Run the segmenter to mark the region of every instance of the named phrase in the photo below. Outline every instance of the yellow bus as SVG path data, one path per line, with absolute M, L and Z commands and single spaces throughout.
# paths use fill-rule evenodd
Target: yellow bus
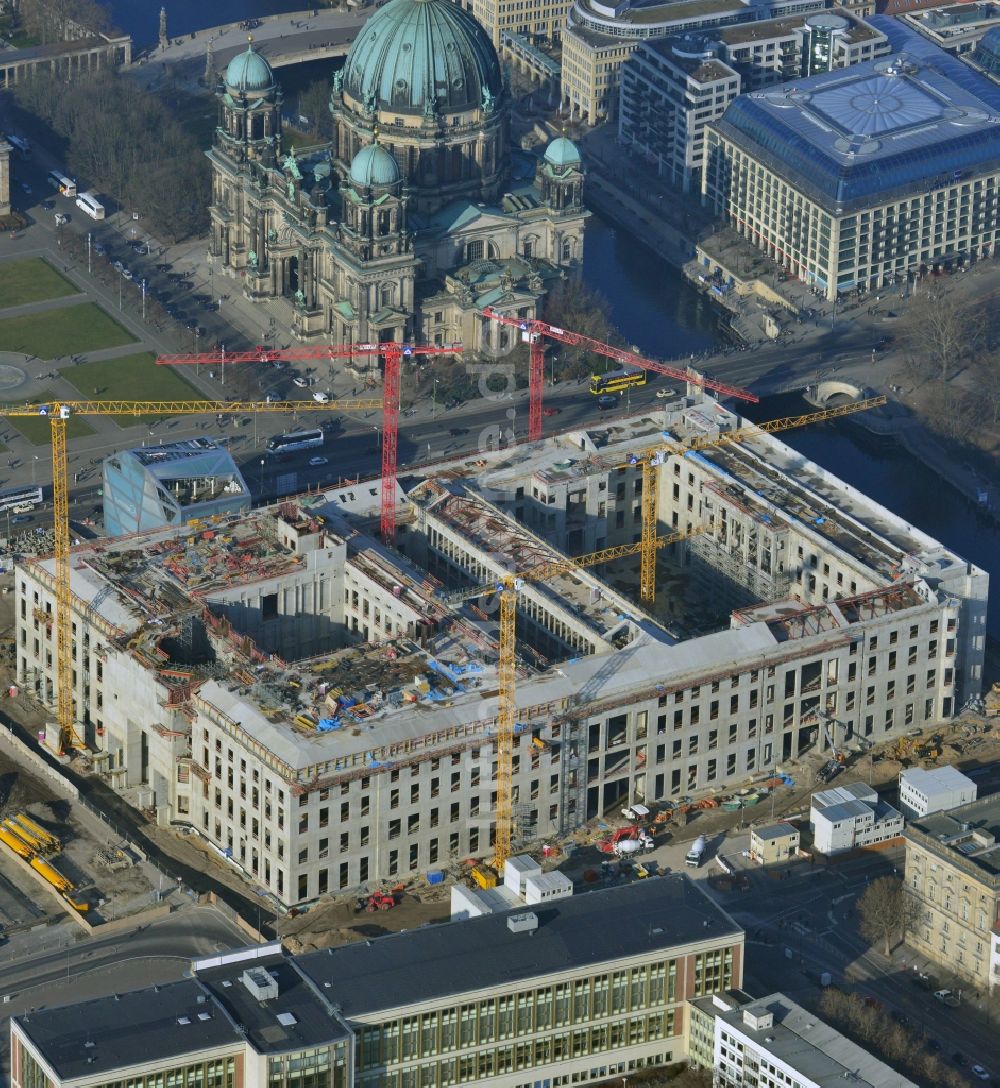
M 590 392 L 595 395 L 599 395 L 619 392 L 631 387 L 645 385 L 647 380 L 646 371 L 640 368 L 624 368 L 601 375 L 591 375 Z

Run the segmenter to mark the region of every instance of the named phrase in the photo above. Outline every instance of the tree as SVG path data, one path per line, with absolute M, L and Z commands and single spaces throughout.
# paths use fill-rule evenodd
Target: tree
M 568 278 L 559 282 L 546 296 L 542 317 L 550 324 L 576 332 L 602 342 L 624 345 L 624 338 L 611 322 L 609 304 L 601 295 L 588 287 L 580 279 Z M 563 366 L 557 368 L 561 377 L 574 377 L 584 375 L 592 368 L 584 364 L 587 349 L 549 343 L 548 352 L 558 351 Z
M 935 376 L 942 382 L 947 381 L 961 362 L 970 355 L 980 336 L 981 324 L 974 304 L 960 302 L 951 292 L 942 287 L 932 286 L 910 308 L 904 328 L 906 340 L 918 369 L 922 363 L 928 376 Z
M 906 891 L 902 879 L 892 876 L 884 876 L 873 881 L 858 901 L 857 906 L 860 919 L 859 927 L 862 934 L 871 944 L 882 943 L 884 954 L 889 955 L 897 937 L 902 938 L 915 920 L 916 905 Z

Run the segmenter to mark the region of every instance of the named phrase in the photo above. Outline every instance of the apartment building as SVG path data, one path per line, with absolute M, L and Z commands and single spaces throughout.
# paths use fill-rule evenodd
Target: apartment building
M 719 119 L 738 95 L 811 74 L 844 68 L 889 53 L 887 37 L 843 8 L 816 14 L 791 16 L 642 41 L 622 67 L 618 124 L 618 142 L 642 155 L 660 174 L 685 192 L 700 191 L 708 123 Z
M 616 119 L 619 102 L 620 70 L 624 61 L 632 55 L 640 42 L 782 17 L 793 17 L 822 11 L 826 6 L 824 0 L 754 0 L 746 4 L 738 0 L 669 0 L 663 3 L 642 4 L 638 3 L 609 4 L 602 0 L 575 0 L 568 12 L 563 36 L 561 101 L 563 110 L 590 125 Z
M 846 1083 L 865 1088 L 918 1088 L 915 1084 L 780 992 L 760 998 L 750 998 L 745 993 L 732 992 L 690 1002 L 690 1058 L 695 1064 L 714 1071 L 715 1088 L 839 1088 Z
M 491 852 L 494 819 L 497 636 L 495 596 L 469 597 L 470 587 L 492 588 L 507 571 L 526 572 L 518 593 L 518 675 L 514 775 L 517 845 L 558 835 L 623 804 L 733 785 L 828 744 L 818 718 L 834 721 L 838 745 L 885 738 L 948 718 L 981 683 L 988 575 L 770 436 L 753 433 L 711 445 L 744 422 L 712 399 L 691 394 L 599 430 L 572 432 L 539 445 L 460 459 L 411 488 L 399 513 L 398 550 L 388 551 L 368 535 L 378 508 L 377 480 L 242 515 L 80 544 L 72 554 L 76 715 L 96 767 L 111 787 L 165 824 L 186 824 L 283 906 Z M 625 582 L 565 563 L 565 558 L 639 540 L 644 457 L 666 434 L 676 443 L 655 472 L 659 532 L 689 534 L 660 552 L 661 574 L 671 585 L 651 612 L 638 607 Z M 54 705 L 54 564 L 44 557 L 19 564 L 15 576 L 17 681 L 47 707 Z M 543 581 L 529 577 L 539 563 L 551 564 Z
M 408 1088 L 483 1083 L 495 1088 L 515 1088 L 539 1080 L 557 1086 L 598 1082 L 682 1059 L 686 1053 L 686 1003 L 742 984 L 743 931 L 684 876 L 680 874 L 560 900 L 535 911 L 509 912 L 417 929 L 291 958 L 276 944 L 195 960 L 189 977 L 177 982 L 63 1007 L 37 1009 L 11 1020 L 12 1088 L 92 1088 L 95 1084 L 203 1081 L 217 1088 L 305 1082 L 324 1088 Z
M 709 123 L 702 185 L 703 199 L 739 233 L 787 271 L 832 300 L 848 290 L 880 288 L 914 274 L 991 255 L 1000 234 L 997 205 L 1000 164 L 994 132 L 997 100 L 994 86 L 942 52 L 927 46 L 919 57 L 904 53 L 738 97 L 718 120 Z M 882 29 L 883 16 L 872 19 Z
M 906 887 L 918 906 L 919 917 L 908 933 L 908 943 L 929 959 L 966 978 L 983 991 L 1000 986 L 1000 969 L 997 958 L 997 934 L 1000 924 L 1000 798 L 990 796 L 945 812 L 932 813 L 909 824 L 904 833 Z

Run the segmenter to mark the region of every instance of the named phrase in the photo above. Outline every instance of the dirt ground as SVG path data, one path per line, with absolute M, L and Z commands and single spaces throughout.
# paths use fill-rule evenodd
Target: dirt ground
M 305 913 L 291 913 L 279 922 L 278 932 L 286 948 L 296 953 L 345 944 L 448 920 L 450 912 L 450 893 L 447 888 L 425 886 L 421 889 L 414 880 L 395 893 L 396 906 L 388 911 L 367 912 L 359 908 L 360 898 L 355 896 L 325 899 Z

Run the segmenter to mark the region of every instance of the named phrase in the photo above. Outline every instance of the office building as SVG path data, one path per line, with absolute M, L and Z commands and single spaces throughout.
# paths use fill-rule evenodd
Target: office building
M 11 1019 L 13 1088 L 74 1088 L 142 1079 L 186 1083 L 200 1075 L 214 1085 L 308 1083 L 329 1088 L 408 1088 L 466 1083 L 511 1088 L 538 1080 L 556 1086 L 597 1082 L 683 1059 L 686 1052 L 686 1002 L 742 984 L 743 932 L 682 874 L 595 892 L 553 902 L 535 911 L 510 912 L 413 930 L 291 958 L 277 944 L 197 960 L 184 980 L 62 1008 L 42 1008 Z
M 817 852 L 830 855 L 868 846 L 883 844 L 901 835 L 903 828 L 902 814 L 878 798 L 876 791 L 868 785 L 861 782 L 812 794 L 810 809 L 810 823 Z
M 690 1058 L 695 1064 L 714 1071 L 715 1088 L 840 1088 L 847 1083 L 861 1088 L 918 1088 L 915 1084 L 780 992 L 757 999 L 741 993 L 726 993 L 690 1002 L 691 1035 Z
M 725 436 L 746 422 L 710 398 L 693 395 L 658 401 L 656 411 L 508 450 L 478 452 L 411 481 L 398 509 L 397 549 L 388 550 L 369 535 L 380 506 L 379 481 L 370 479 L 220 520 L 203 533 L 181 526 L 81 544 L 72 553 L 76 717 L 93 759 L 112 787 L 167 825 L 186 824 L 284 905 L 492 852 L 498 630 L 492 599 L 469 600 L 466 591 L 544 562 L 567 566 L 536 583 L 526 576 L 518 596 L 518 730 L 514 748 L 516 847 L 561 834 L 628 803 L 675 799 L 699 789 L 724 790 L 830 743 L 816 722 L 819 709 L 840 725 L 838 736 L 879 740 L 949 718 L 981 684 L 988 575 L 769 435 Z M 701 450 L 669 455 L 656 471 L 658 532 L 691 534 L 660 551 L 661 578 L 671 581 L 651 612 L 636 604 L 637 559 L 603 572 L 572 567 L 565 558 L 637 541 L 642 523 L 642 453 L 666 434 Z M 54 578 L 51 557 L 21 562 L 15 575 L 17 683 L 50 707 L 55 693 Z
M 533 44 L 555 45 L 559 43 L 572 0 L 478 0 L 472 0 L 469 9 L 488 33 L 495 48 L 502 53 L 504 34 L 514 35 Z
M 887 37 L 843 8 L 815 14 L 797 15 L 642 41 L 622 67 L 618 129 L 619 142 L 642 155 L 661 175 L 684 191 L 700 191 L 707 125 L 720 117 L 737 95 L 803 76 L 840 69 L 890 52 Z
M 933 813 L 910 823 L 904 833 L 906 887 L 918 906 L 919 918 L 908 932 L 908 943 L 929 959 L 973 982 L 982 991 L 1000 985 L 997 967 L 997 930 L 1000 918 L 1000 796 L 990 796 L 945 812 Z
M 977 799 L 977 787 L 974 781 L 951 766 L 944 766 L 932 769 L 910 768 L 900 774 L 899 796 L 900 808 L 907 820 L 918 819 L 932 813 L 947 810 L 970 803 Z
M 614 5 L 601 0 L 575 0 L 569 11 L 563 37 L 561 106 L 572 118 L 593 125 L 616 119 L 619 100 L 620 68 L 641 42 L 776 18 L 797 17 L 825 10 L 825 0 L 671 0 L 663 3 L 626 3 Z
M 828 300 L 855 289 L 876 289 L 918 272 L 991 255 L 1000 232 L 996 194 L 1000 180 L 1000 147 L 995 137 L 998 112 L 992 101 L 995 88 L 964 65 L 926 43 L 925 55 L 900 54 L 738 97 L 708 128 L 703 197 L 730 226 L 792 275 L 817 288 Z M 871 20 L 882 30 L 885 19 Z
M 792 859 L 798 854 L 800 840 L 800 834 L 798 828 L 786 822 L 770 824 L 751 828 L 750 843 L 750 858 L 762 864 L 771 864 Z
M 249 488 L 228 450 L 206 437 L 162 445 L 150 446 L 119 452 L 105 459 L 103 466 L 103 513 L 105 534 L 113 536 L 186 523 L 191 520 L 245 512 L 250 509 L 251 499 Z

